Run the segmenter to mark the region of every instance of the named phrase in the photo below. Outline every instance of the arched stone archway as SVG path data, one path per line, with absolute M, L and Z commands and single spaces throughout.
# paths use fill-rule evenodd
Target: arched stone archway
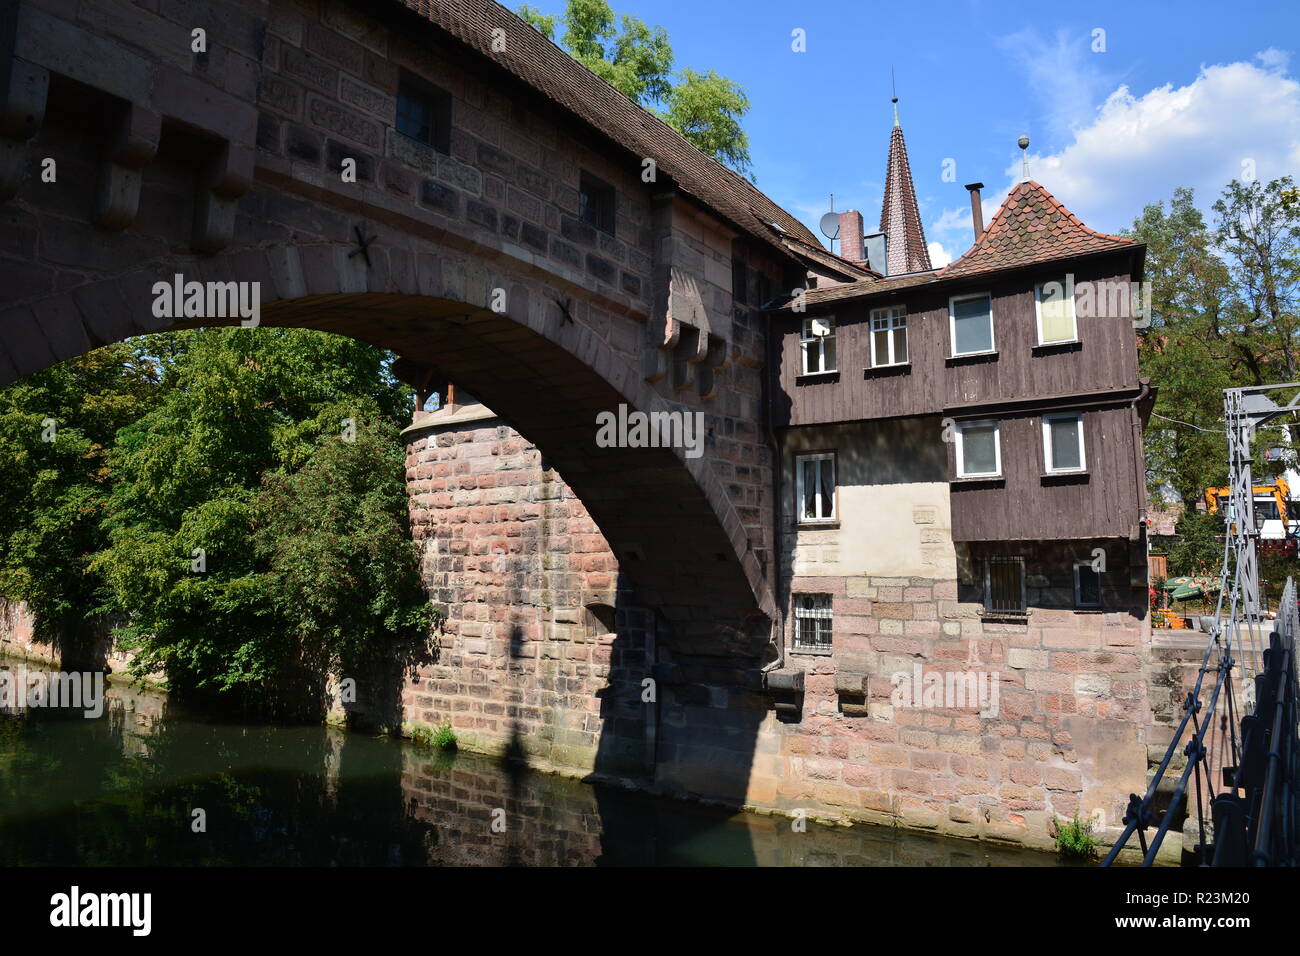
M 735 504 L 714 468 L 716 419 L 704 411 L 706 446 L 702 456 L 689 459 L 682 449 L 597 447 L 597 415 L 620 407 L 651 413 L 679 410 L 636 373 L 634 361 L 578 317 L 557 306 L 544 285 L 433 256 L 404 257 L 371 247 L 371 268 L 341 243 L 281 246 L 138 269 L 67 292 L 29 299 L 0 317 L 0 384 L 111 342 L 172 327 L 236 324 L 238 317 L 175 322 L 153 315 L 156 282 L 256 283 L 262 325 L 313 329 L 351 336 L 397 353 L 406 366 L 444 371 L 484 401 L 539 449 L 580 497 L 619 558 L 624 584 L 633 587 L 641 604 L 657 608 L 671 622 L 680 648 L 697 653 L 754 655 L 766 639 L 762 617 L 771 614 L 772 596 Z M 488 300 L 501 288 L 504 313 L 468 303 L 465 298 Z

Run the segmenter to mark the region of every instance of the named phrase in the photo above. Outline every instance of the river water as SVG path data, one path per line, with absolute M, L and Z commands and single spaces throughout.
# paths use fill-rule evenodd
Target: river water
M 449 755 L 420 745 L 321 727 L 286 727 L 216 721 L 184 713 L 160 693 L 111 684 L 101 717 L 37 708 L 0 713 L 0 865 L 555 865 L 1057 866 L 1054 856 L 873 826 L 827 827 L 811 823 L 796 833 L 790 819 L 722 810 L 510 767 L 488 758 L 467 754 Z M 0 668 L 25 665 L 0 659 Z

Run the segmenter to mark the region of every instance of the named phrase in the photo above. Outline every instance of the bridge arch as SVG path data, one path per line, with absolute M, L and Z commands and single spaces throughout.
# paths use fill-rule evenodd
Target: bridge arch
M 597 414 L 625 406 L 644 413 L 696 410 L 670 400 L 641 375 L 638 354 L 645 335 L 634 318 L 608 315 L 588 300 L 566 299 L 563 287 L 465 256 L 414 248 L 397 232 L 366 224 L 358 226 L 360 242 L 286 242 L 212 256 L 171 256 L 126 268 L 65 291 L 29 298 L 0 312 L 0 385 L 129 336 L 189 326 L 238 324 L 238 315 L 177 322 L 154 315 L 155 285 L 160 282 L 257 283 L 261 325 L 312 329 L 342 334 L 391 350 L 409 367 L 423 367 L 448 376 L 477 396 L 541 451 L 584 503 L 620 561 L 620 584 L 631 587 L 639 604 L 660 608 L 685 649 L 696 653 L 756 655 L 767 638 L 766 623 L 774 609 L 763 567 L 716 461 L 729 456 L 721 417 L 705 410 L 706 451 L 699 458 L 687 458 L 682 449 L 597 447 Z

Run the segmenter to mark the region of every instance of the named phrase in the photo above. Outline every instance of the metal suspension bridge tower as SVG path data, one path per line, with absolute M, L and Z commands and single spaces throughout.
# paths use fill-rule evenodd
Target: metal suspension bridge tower
M 1275 619 L 1267 620 L 1262 610 L 1257 545 L 1259 536 L 1253 494 L 1253 442 L 1258 429 L 1281 417 L 1300 412 L 1300 382 L 1225 389 L 1224 409 L 1229 461 L 1230 490 L 1219 595 L 1209 637 L 1193 689 L 1185 698 L 1181 720 L 1144 796 L 1131 794 L 1123 832 L 1102 864 L 1109 867 L 1136 833 L 1145 865 L 1152 865 L 1170 826 L 1178 816 L 1193 786 L 1199 841 L 1194 851 L 1200 866 L 1289 865 L 1300 863 L 1300 739 L 1297 734 L 1297 690 L 1294 643 L 1300 628 L 1295 581 L 1288 579 Z M 1180 746 L 1186 762 L 1158 824 L 1154 801 Z M 1292 397 L 1281 405 L 1269 394 L 1289 390 Z M 1216 783 L 1213 772 L 1217 767 L 1222 780 Z M 1157 827 L 1149 842 L 1147 829 Z

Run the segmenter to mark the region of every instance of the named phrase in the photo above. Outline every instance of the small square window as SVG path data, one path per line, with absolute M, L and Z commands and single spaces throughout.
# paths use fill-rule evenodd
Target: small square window
M 1101 575 L 1094 567 L 1093 562 L 1075 562 L 1074 569 L 1075 603 L 1078 608 L 1101 608 Z
M 794 641 L 796 649 L 828 651 L 832 648 L 832 629 L 833 623 L 832 596 L 828 594 L 798 594 L 794 596 L 795 602 L 795 628 Z
M 958 423 L 955 432 L 955 450 L 957 466 L 957 477 L 962 478 L 1001 477 L 1000 448 L 1000 427 L 998 421 L 977 421 Z
M 908 359 L 907 321 L 906 312 L 903 306 L 871 310 L 871 349 L 872 367 L 879 367 L 906 364 Z
M 615 218 L 616 196 L 614 187 L 583 171 L 580 178 L 579 216 L 581 220 L 610 235 L 615 234 Z
M 404 73 L 399 80 L 395 127 L 398 132 L 410 138 L 427 145 L 444 154 L 450 153 L 451 114 L 451 95 L 446 91 Z
M 796 456 L 795 460 L 796 476 L 797 516 L 799 524 L 820 523 L 833 523 L 836 519 L 836 491 L 835 454 L 831 452 Z
M 972 355 L 993 352 L 995 347 L 990 294 L 983 294 L 950 298 L 950 325 L 952 356 Z
M 985 595 L 984 610 L 986 614 L 1005 614 L 1022 615 L 1027 613 L 1024 557 L 1011 556 L 1007 557 L 991 557 L 985 560 Z
M 1086 470 L 1083 430 L 1083 416 L 1077 413 L 1047 416 L 1043 417 L 1043 432 L 1044 454 L 1046 471 L 1051 474 L 1066 473 L 1077 473 Z
M 800 339 L 803 374 L 815 374 L 836 371 L 836 329 L 834 317 L 804 318 Z
M 1035 300 L 1038 336 L 1038 344 L 1045 345 L 1073 342 L 1077 340 L 1077 332 L 1073 293 L 1073 283 L 1052 281 L 1035 285 Z

